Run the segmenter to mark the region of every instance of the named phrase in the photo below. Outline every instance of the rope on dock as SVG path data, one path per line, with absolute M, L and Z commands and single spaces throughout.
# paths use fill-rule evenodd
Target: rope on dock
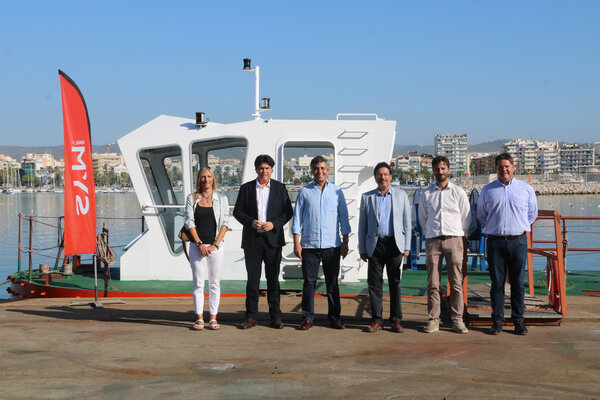
M 113 250 L 108 244 L 108 233 L 103 229 L 102 233 L 97 235 L 96 248 L 97 246 L 97 255 L 98 259 L 108 265 L 112 265 L 116 262 L 116 258 Z

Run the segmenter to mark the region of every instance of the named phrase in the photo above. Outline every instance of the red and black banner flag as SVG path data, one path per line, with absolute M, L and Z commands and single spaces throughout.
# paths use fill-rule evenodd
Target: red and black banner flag
M 66 255 L 96 253 L 96 212 L 95 189 L 91 148 L 91 136 L 88 112 L 84 99 L 77 85 L 63 72 L 59 70 L 62 101 L 64 136 L 64 158 L 65 162 L 64 183 L 64 204 L 65 226 L 64 241 Z

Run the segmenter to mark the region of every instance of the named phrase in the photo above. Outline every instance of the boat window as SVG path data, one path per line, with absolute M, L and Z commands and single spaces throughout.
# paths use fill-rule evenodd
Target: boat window
M 289 142 L 284 145 L 283 162 L 283 180 L 285 184 L 292 185 L 300 187 L 310 182 L 313 178 L 310 168 L 310 162 L 315 156 L 320 155 L 328 160 L 329 168 L 329 182 L 335 182 L 335 153 L 333 144 L 326 142 Z M 290 194 L 295 201 L 295 191 L 291 190 Z
M 184 222 L 184 203 L 182 185 L 182 166 L 181 149 L 177 146 L 169 146 L 160 148 L 148 149 L 142 150 L 139 154 L 140 161 L 143 168 L 145 178 L 153 200 L 153 204 L 157 206 L 164 205 L 179 207 L 168 207 L 155 209 L 162 227 L 171 249 L 176 254 L 182 252 L 181 242 L 177 239 L 177 235 Z
M 235 204 L 239 190 L 239 186 L 242 182 L 244 168 L 246 160 L 247 141 L 243 138 L 227 138 L 223 139 L 218 139 L 194 142 L 192 145 L 192 176 L 194 180 L 192 187 L 194 191 L 199 169 L 204 166 L 209 166 L 213 171 L 219 190 L 223 191 L 227 196 L 231 206 Z
M 166 157 L 163 160 L 163 164 L 168 176 L 169 180 L 170 186 L 173 190 L 168 191 L 168 196 L 170 196 L 168 204 L 183 204 L 184 202 L 183 196 L 182 175 L 182 163 L 181 154 L 176 156 Z

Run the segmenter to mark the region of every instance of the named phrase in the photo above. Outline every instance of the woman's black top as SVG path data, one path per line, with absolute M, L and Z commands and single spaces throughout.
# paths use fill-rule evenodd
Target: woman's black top
M 203 207 L 196 205 L 194 213 L 194 217 L 196 228 L 197 233 L 202 243 L 207 244 L 211 244 L 215 241 L 216 233 L 216 222 L 212 206 L 210 207 Z

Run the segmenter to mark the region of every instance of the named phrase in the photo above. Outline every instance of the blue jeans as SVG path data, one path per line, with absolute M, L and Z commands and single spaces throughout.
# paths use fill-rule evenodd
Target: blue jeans
M 325 279 L 328 303 L 328 319 L 332 321 L 340 319 L 341 308 L 338 281 L 338 277 L 340 269 L 340 246 L 335 248 L 315 249 L 302 249 L 302 271 L 304 281 L 302 295 L 302 320 L 314 321 L 314 299 L 316 282 L 318 277 L 319 266 L 322 261 L 323 267 L 323 271 Z
M 524 275 L 527 259 L 527 239 L 525 233 L 516 238 L 512 239 L 497 238 L 490 235 L 487 239 L 487 254 L 491 283 L 490 293 L 492 306 L 492 317 L 496 322 L 504 323 L 504 289 L 506 278 L 506 273 L 508 272 L 511 289 L 511 318 L 513 322 L 522 321 L 524 318 Z

